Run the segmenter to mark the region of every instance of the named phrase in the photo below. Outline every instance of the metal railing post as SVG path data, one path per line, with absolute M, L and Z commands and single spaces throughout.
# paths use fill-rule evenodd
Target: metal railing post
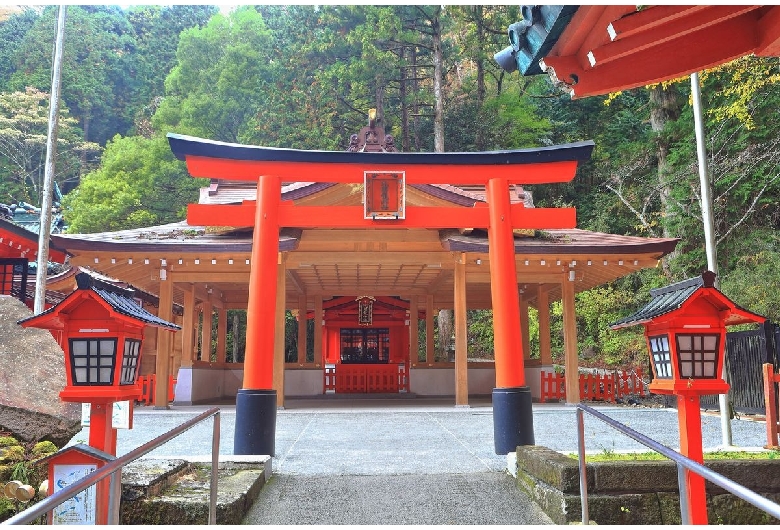
M 215 422 L 214 440 L 212 444 L 212 478 L 209 520 L 212 520 L 211 509 L 213 505 L 214 521 L 216 517 L 216 504 L 219 432 L 219 408 L 212 408 L 189 420 L 139 447 L 99 468 L 95 471 L 3 522 L 0 525 L 9 525 L 26 524 L 56 507 L 100 481 L 110 477 L 109 508 L 110 508 L 109 519 L 113 516 L 118 522 L 119 504 L 121 500 L 121 469 L 127 464 L 136 460 L 213 415 Z
M 690 524 L 690 508 L 687 497 L 687 490 L 685 486 L 685 472 L 695 473 L 732 494 L 744 500 L 773 517 L 780 519 L 780 505 L 770 500 L 693 460 L 624 425 L 586 405 L 580 403 L 576 405 L 578 426 L 578 437 L 583 437 L 582 445 L 578 447 L 580 463 L 580 484 L 581 492 L 586 490 L 583 486 L 583 479 L 586 475 L 584 469 L 584 427 L 580 423 L 582 419 L 579 411 L 583 411 L 602 421 L 623 434 L 656 452 L 675 462 L 678 467 L 678 483 L 681 511 L 681 519 L 683 524 Z M 585 519 L 585 502 L 583 502 L 583 524 L 589 524 Z
M 684 525 L 691 525 L 690 520 L 691 516 L 688 504 L 688 499 L 686 483 L 685 469 L 681 463 L 677 463 L 678 485 L 681 516 L 681 523 Z
M 216 525 L 216 505 L 218 485 L 219 446 L 220 434 L 220 415 L 218 411 L 214 416 L 213 424 L 212 447 L 211 481 L 210 486 L 209 513 L 209 525 Z
M 584 424 L 584 414 L 582 410 L 578 408 L 577 411 L 578 449 L 578 453 L 580 480 L 579 479 L 581 500 L 582 522 L 583 525 L 589 525 L 589 520 L 588 500 L 587 491 L 587 473 L 585 457 Z

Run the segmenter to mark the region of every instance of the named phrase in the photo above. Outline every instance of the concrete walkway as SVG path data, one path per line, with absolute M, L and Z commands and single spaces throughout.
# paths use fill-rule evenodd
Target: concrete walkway
M 494 453 L 492 407 L 489 399 L 471 399 L 469 407 L 454 407 L 451 399 L 287 399 L 286 408 L 278 412 L 273 475 L 244 521 L 250 524 L 551 524 L 547 517 L 517 489 L 507 469 L 513 466 L 511 459 Z M 148 406 L 135 409 L 134 429 L 119 431 L 117 454 L 124 454 L 211 407 L 207 406 L 173 407 L 169 410 L 156 410 Z M 577 451 L 576 416 L 574 407 L 563 404 L 534 404 L 534 431 L 536 444 L 571 453 Z M 679 447 L 676 410 L 615 407 L 602 404 L 593 408 L 674 449 Z M 212 423 L 208 420 L 149 454 L 158 457 L 183 457 L 210 454 Z M 601 421 L 585 416 L 585 441 L 588 452 L 645 450 L 644 446 L 614 431 Z M 731 421 L 734 446 L 760 448 L 765 442 L 765 423 L 741 419 Z M 232 454 L 235 419 L 235 405 L 220 405 L 220 454 Z M 713 413 L 702 415 L 704 448 L 713 449 L 721 446 L 720 418 Z M 71 443 L 89 439 L 86 428 Z

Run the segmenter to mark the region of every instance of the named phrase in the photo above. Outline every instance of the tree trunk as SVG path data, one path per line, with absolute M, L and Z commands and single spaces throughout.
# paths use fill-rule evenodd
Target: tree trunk
M 439 5 L 435 10 L 431 20 L 433 44 L 434 76 L 433 84 L 435 104 L 434 107 L 434 152 L 444 152 L 443 96 L 442 91 L 443 67 L 443 57 L 441 37 L 441 25 L 440 20 L 441 8 Z
M 481 52 L 476 61 L 477 73 L 477 100 L 481 109 L 486 96 L 485 75 L 485 62 Z M 476 29 L 478 47 L 481 51 L 486 48 L 483 6 L 482 5 L 473 6 Z M 480 151 L 485 149 L 484 131 L 482 127 L 477 127 L 476 131 L 475 144 Z
M 399 95 L 401 106 L 401 150 L 406 152 L 409 151 L 410 142 L 409 137 L 409 111 L 407 99 L 407 69 L 402 67 L 400 74 Z M 403 64 L 406 50 L 406 46 L 402 46 L 399 53 L 399 60 L 401 64 Z
M 661 84 L 650 87 L 650 116 L 651 128 L 655 134 L 656 144 L 656 151 L 660 198 L 662 211 L 662 219 L 663 237 L 677 237 L 670 229 L 668 221 L 675 214 L 670 200 L 671 186 L 668 158 L 670 143 L 669 139 L 664 133 L 668 122 L 677 120 L 680 115 L 682 104 L 677 88 L 673 85 L 664 88 Z M 662 260 L 663 269 L 667 277 L 671 277 L 669 263 L 679 252 L 675 250 Z

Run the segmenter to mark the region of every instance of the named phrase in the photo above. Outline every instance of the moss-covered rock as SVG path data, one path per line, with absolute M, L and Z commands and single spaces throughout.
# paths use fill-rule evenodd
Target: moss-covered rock
M 20 443 L 17 439 L 11 436 L 0 436 L 0 448 L 5 447 L 19 445 Z
M 41 458 L 57 452 L 58 450 L 57 446 L 53 442 L 49 441 L 43 441 L 35 444 L 31 452 L 31 458 L 36 459 Z
M 6 463 L 19 462 L 25 459 L 25 449 L 20 445 L 14 445 L 12 446 L 8 446 L 0 449 L 0 463 Z

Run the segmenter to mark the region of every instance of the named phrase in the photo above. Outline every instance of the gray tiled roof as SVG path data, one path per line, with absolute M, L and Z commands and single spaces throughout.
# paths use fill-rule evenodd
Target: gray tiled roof
M 66 302 L 71 296 L 75 296 L 80 290 L 91 290 L 108 304 L 117 313 L 130 317 L 146 324 L 174 331 L 179 331 L 181 327 L 173 323 L 166 321 L 147 311 L 135 301 L 131 290 L 123 289 L 101 281 L 86 273 L 78 273 L 76 277 L 78 288 L 59 303 L 36 315 L 18 321 L 19 324 L 46 315 L 54 313 L 61 304 Z
M 610 325 L 611 329 L 616 329 L 646 322 L 648 322 L 657 317 L 675 310 L 679 309 L 685 301 L 689 299 L 692 294 L 700 288 L 704 286 L 704 279 L 700 276 L 660 288 L 651 290 L 651 298 L 649 303 L 635 313 Z

